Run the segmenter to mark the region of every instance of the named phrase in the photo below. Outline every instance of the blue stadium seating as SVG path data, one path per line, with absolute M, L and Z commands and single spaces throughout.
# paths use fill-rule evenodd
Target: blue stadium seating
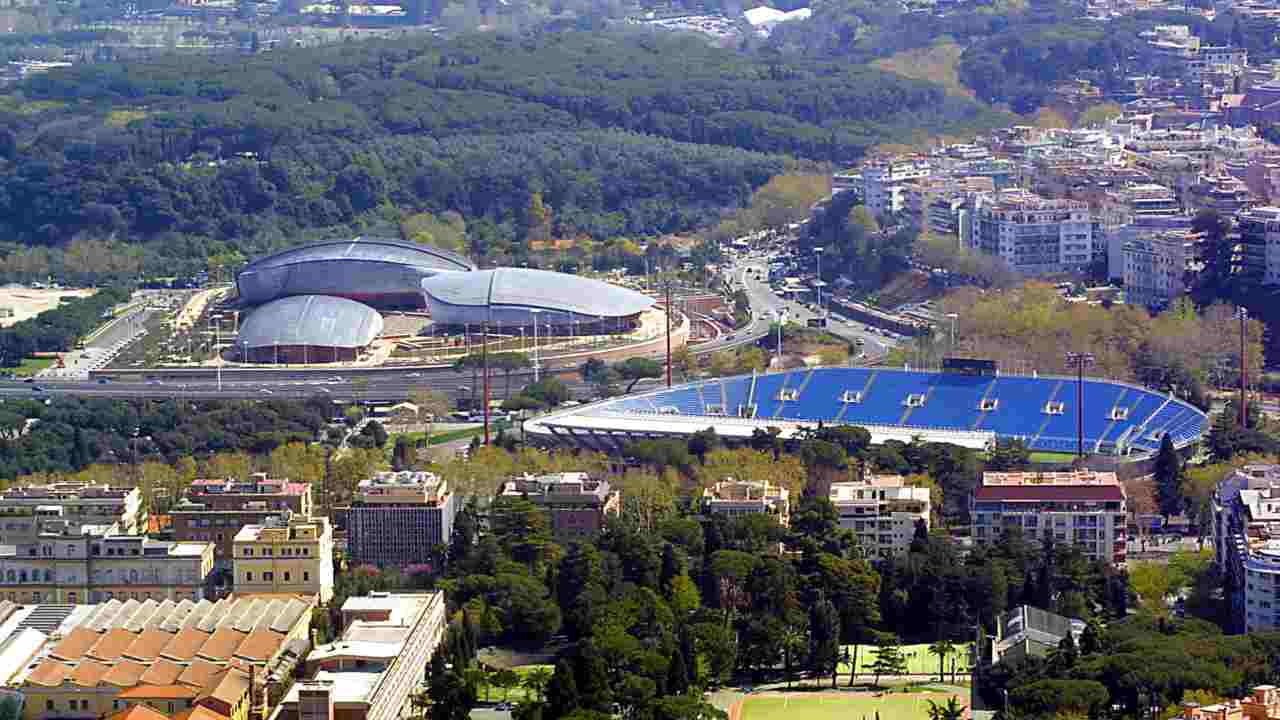
M 733 415 L 749 401 L 756 406 L 755 418 L 870 425 L 901 425 L 908 428 L 979 430 L 1027 440 L 1033 449 L 1074 453 L 1077 446 L 1076 380 L 1070 378 L 1010 376 L 988 377 L 868 368 L 827 368 L 718 379 L 626 398 L 597 406 L 614 411 L 648 413 L 673 406 L 683 415 L 706 416 L 707 406 L 725 404 L 724 413 Z M 1205 431 L 1207 422 L 1203 412 L 1151 390 L 1094 379 L 1086 379 L 1084 426 L 1086 450 L 1114 451 L 1119 441 L 1139 451 L 1157 450 L 1161 433 L 1167 433 L 1179 445 L 1193 441 Z M 1062 415 L 1045 414 L 1045 404 L 1052 400 L 1064 403 Z M 924 405 L 910 409 L 905 401 L 912 393 L 925 396 Z M 996 408 L 986 413 L 978 409 L 983 398 L 996 401 Z M 799 392 L 795 400 L 778 401 L 783 388 Z M 863 392 L 859 403 L 843 402 L 845 392 Z M 1118 407 L 1128 411 L 1122 419 L 1113 419 L 1112 410 Z

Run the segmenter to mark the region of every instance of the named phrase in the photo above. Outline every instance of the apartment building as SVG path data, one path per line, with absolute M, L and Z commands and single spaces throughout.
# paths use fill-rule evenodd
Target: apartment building
M 732 517 L 755 514 L 765 514 L 775 516 L 783 527 L 789 526 L 789 491 L 786 487 L 776 486 L 768 482 L 748 481 L 739 481 L 728 478 L 703 490 L 702 503 L 703 511 L 708 514 L 720 514 Z
M 455 495 L 446 481 L 433 473 L 404 471 L 400 472 L 380 472 L 359 484 L 353 503 L 347 514 L 348 547 L 351 563 L 381 566 L 404 566 L 426 562 L 434 548 L 449 541 L 457 508 Z
M 1244 181 L 1234 176 L 1224 173 L 1201 174 L 1197 182 L 1189 188 L 1187 199 L 1188 204 L 1191 208 L 1199 210 L 1212 210 L 1222 215 L 1228 216 L 1251 207 L 1258 203 Z
M 97 603 L 112 599 L 199 600 L 205 597 L 214 562 L 214 550 L 210 543 L 162 541 L 136 535 L 120 535 L 115 525 L 66 527 L 48 531 L 33 542 L 0 546 L 0 597 L 17 603 Z
M 911 158 L 871 162 L 863 167 L 861 174 L 863 204 L 876 216 L 890 215 L 904 209 L 906 184 L 912 181 L 928 178 L 933 170 L 928 160 Z
M 231 569 L 234 539 L 243 526 L 264 523 L 268 517 L 286 512 L 306 517 L 313 513 L 312 493 L 310 484 L 268 477 L 266 473 L 256 473 L 244 481 L 229 479 L 197 479 L 184 497 L 170 512 L 173 533 L 176 540 L 212 542 L 215 546 L 215 559 L 219 568 Z
M 1127 494 L 1114 473 L 1082 470 L 1066 472 L 986 472 L 971 498 L 971 536 L 976 544 L 990 544 L 997 541 L 1006 528 L 1017 527 L 1031 540 L 1042 540 L 1051 535 L 1056 541 L 1077 544 L 1088 556 L 1120 565 L 1127 560 Z
M 269 517 L 263 524 L 245 525 L 234 538 L 233 584 L 236 593 L 287 593 L 317 596 L 322 604 L 332 599 L 334 589 L 333 562 L 333 531 L 326 517 L 311 518 L 287 513 Z
M 996 194 L 975 196 L 971 204 L 971 234 L 968 240 L 969 247 L 1004 259 L 1011 269 L 1029 275 L 1086 270 L 1093 258 L 1092 217 L 1087 203 L 1073 200 L 1049 200 L 1024 190 L 1008 190 Z
M 1203 236 L 1184 230 L 1171 230 L 1134 237 L 1122 247 L 1122 272 L 1126 301 L 1131 304 L 1153 307 L 1163 307 L 1182 296 L 1186 290 L 1185 279 L 1192 260 L 1196 257 L 1195 247 Z
M 306 658 L 304 679 L 293 684 L 270 720 L 398 720 L 410 702 L 410 696 L 419 690 L 423 672 L 436 648 L 443 639 L 447 623 L 446 604 L 442 592 L 406 594 L 374 593 L 369 596 L 348 598 L 341 609 L 345 628 L 342 637 L 336 642 L 316 647 Z
M 550 516 L 553 533 L 560 538 L 589 537 L 596 535 L 603 529 L 606 519 L 619 513 L 621 503 L 620 494 L 612 489 L 606 480 L 594 480 L 583 472 L 566 472 L 538 476 L 528 475 L 505 482 L 500 491 L 501 496 L 523 496 L 547 510 Z
M 1236 271 L 1246 278 L 1257 280 L 1266 285 L 1280 284 L 1280 207 L 1257 207 L 1241 213 L 1236 217 L 1240 243 Z
M 142 508 L 141 491 L 137 488 L 69 482 L 13 487 L 0 492 L 0 544 L 32 543 L 51 524 L 59 527 L 85 525 L 117 525 L 120 534 L 137 534 L 145 527 L 146 515 Z
M 854 532 L 865 555 L 874 558 L 903 557 L 908 553 L 918 524 L 923 523 L 925 530 L 929 527 L 931 507 L 929 488 L 906 486 L 902 477 L 895 475 L 869 475 L 864 482 L 832 482 L 829 496 L 838 514 L 841 527 Z
M 1225 579 L 1225 592 L 1230 610 L 1230 632 L 1272 631 L 1280 627 L 1280 464 L 1253 464 L 1237 469 L 1218 484 L 1213 499 L 1213 537 L 1215 560 Z
M 1181 707 L 1181 713 L 1178 717 L 1182 720 L 1272 720 L 1280 716 L 1280 689 L 1272 685 L 1260 685 L 1253 688 L 1250 694 L 1241 699 L 1232 699 L 1205 705 L 1189 701 L 1184 702 Z

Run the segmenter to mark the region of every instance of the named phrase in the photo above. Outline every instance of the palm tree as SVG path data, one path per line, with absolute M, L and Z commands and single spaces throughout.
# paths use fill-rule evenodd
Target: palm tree
M 939 663 L 939 682 L 945 682 L 945 659 L 956 651 L 953 643 L 946 639 L 939 639 L 928 648 L 928 652 L 938 657 Z
M 522 686 L 529 692 L 535 695 L 540 700 L 545 700 L 545 693 L 552 676 L 552 672 L 549 668 L 539 667 L 527 672 L 522 681 Z
M 954 696 L 949 698 L 944 705 L 939 705 L 930 699 L 928 712 L 930 720 L 962 720 L 967 707 L 960 705 Z

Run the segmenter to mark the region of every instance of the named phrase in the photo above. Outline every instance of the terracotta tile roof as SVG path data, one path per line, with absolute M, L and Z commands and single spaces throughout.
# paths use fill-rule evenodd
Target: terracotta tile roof
M 148 669 L 143 665 L 133 660 L 121 660 L 101 679 L 105 682 L 123 688 L 128 688 L 137 685 L 141 677 Z
M 51 687 L 59 686 L 70 673 L 71 669 L 67 664 L 51 659 L 46 659 L 33 671 L 28 676 L 26 682 L 33 684 Z
M 180 661 L 188 661 L 194 658 L 202 645 L 210 638 L 210 634 L 199 630 L 194 627 L 187 627 L 177 632 L 161 652 L 161 656 Z
M 78 660 L 95 644 L 101 639 L 100 634 L 84 627 L 76 627 L 55 646 L 50 652 L 50 656 L 65 660 Z
M 134 642 L 137 636 L 125 628 L 113 628 L 102 635 L 98 641 L 86 654 L 86 656 L 109 662 L 118 660 L 126 649 Z
M 194 707 L 192 708 L 184 709 L 179 711 L 172 716 L 172 720 L 189 720 L 190 717 L 195 709 Z
M 208 691 L 207 697 L 214 699 L 233 707 L 243 698 L 248 691 L 250 678 L 248 674 L 236 669 L 228 669 L 220 678 L 215 686 Z
M 153 685 L 168 685 L 176 683 L 183 672 L 184 667 L 167 659 L 162 658 L 155 661 L 140 678 L 141 683 Z
M 1119 502 L 1125 500 L 1123 489 L 1118 485 L 1014 485 L 1004 486 L 994 485 L 975 488 L 975 501 L 1016 501 L 1037 502 L 1041 501 L 1060 502 L 1103 502 L 1110 501 Z
M 197 706 L 189 711 L 181 720 L 229 720 L 228 717 L 209 708 L 204 706 Z M 173 720 L 180 720 L 176 716 Z
M 90 660 L 82 660 L 71 673 L 70 678 L 73 683 L 86 688 L 96 687 L 102 679 L 110 670 L 110 666 Z
M 231 628 L 219 628 L 200 648 L 197 655 L 211 660 L 224 662 L 229 660 L 244 640 L 247 634 L 235 630 Z
M 277 651 L 285 639 L 285 635 L 266 629 L 260 629 L 250 633 L 237 648 L 233 655 L 238 657 L 265 662 Z
M 136 704 L 126 709 L 109 716 L 106 720 L 169 720 L 166 716 L 159 712 L 143 704 Z
M 179 683 L 202 689 L 210 686 L 214 683 L 216 676 L 225 670 L 220 666 L 205 660 L 197 658 L 183 671 L 178 679 Z
M 199 692 L 194 688 L 183 685 L 173 684 L 169 685 L 139 685 L 119 692 L 118 698 L 135 700 L 150 699 L 195 699 Z
M 159 629 L 151 628 L 136 636 L 134 640 L 124 652 L 124 656 L 144 661 L 151 661 L 156 659 L 159 654 L 169 643 L 173 639 L 174 635 Z

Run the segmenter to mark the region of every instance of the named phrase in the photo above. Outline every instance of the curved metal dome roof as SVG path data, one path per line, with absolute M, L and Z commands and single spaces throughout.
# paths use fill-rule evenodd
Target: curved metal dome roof
M 459 254 L 433 247 L 383 238 L 358 237 L 350 240 L 323 241 L 291 248 L 257 259 L 245 267 L 245 271 L 318 261 L 345 260 L 402 264 L 437 270 L 475 270 L 475 264 Z
M 319 295 L 298 295 L 275 300 L 257 308 L 242 322 L 237 340 L 237 346 L 243 348 L 302 345 L 327 347 L 356 348 L 367 346 L 383 331 L 383 320 L 380 314 L 366 305 L 343 298 Z
M 444 273 L 422 280 L 422 288 L 432 301 L 460 307 L 502 307 L 529 308 L 596 317 L 620 317 L 636 314 L 653 306 L 655 301 L 642 293 L 598 280 L 558 272 L 521 268 L 499 268 L 465 273 Z

